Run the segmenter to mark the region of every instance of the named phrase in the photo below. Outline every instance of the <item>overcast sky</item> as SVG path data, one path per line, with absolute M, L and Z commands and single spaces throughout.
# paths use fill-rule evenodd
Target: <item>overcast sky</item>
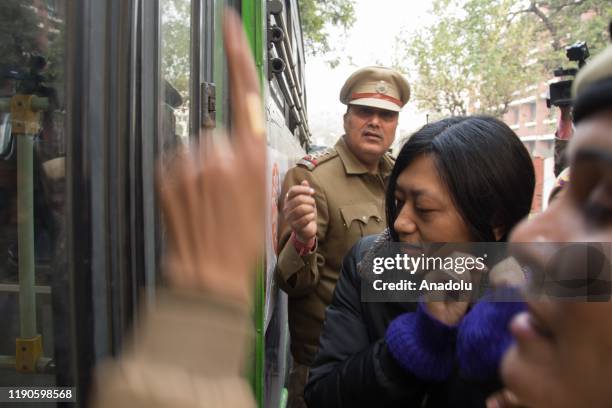
M 343 37 L 338 36 L 336 42 L 342 44 L 340 63 L 334 70 L 325 62 L 330 56 L 310 57 L 306 59 L 306 84 L 309 120 L 315 144 L 332 144 L 342 133 L 342 116 L 347 107 L 339 102 L 339 91 L 346 78 L 359 67 L 378 64 L 391 65 L 393 61 L 393 51 L 395 40 L 403 27 L 409 30 L 415 29 L 432 20 L 428 13 L 430 1 L 400 0 L 357 0 L 355 8 L 356 21 L 352 29 Z M 409 101 L 401 114 L 397 134 L 413 130 L 425 123 L 425 115 L 417 113 L 414 101 Z

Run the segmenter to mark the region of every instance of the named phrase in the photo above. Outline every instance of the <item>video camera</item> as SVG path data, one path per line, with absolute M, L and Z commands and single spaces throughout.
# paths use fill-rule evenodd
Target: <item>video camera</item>
M 585 61 L 590 55 L 586 42 L 578 42 L 566 48 L 566 56 L 571 61 L 576 61 L 578 64 L 578 68 L 571 68 L 565 69 L 560 67 L 553 71 L 555 77 L 575 77 L 579 69 L 585 65 Z M 547 105 L 549 109 L 552 106 L 557 106 L 559 107 L 571 105 L 571 91 L 573 79 L 567 79 L 550 84 L 549 91 L 550 96 L 547 100 Z

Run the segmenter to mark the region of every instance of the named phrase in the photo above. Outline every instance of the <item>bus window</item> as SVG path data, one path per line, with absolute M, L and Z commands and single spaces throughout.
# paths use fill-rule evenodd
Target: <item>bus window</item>
M 65 244 L 65 182 L 66 168 L 64 136 L 65 132 L 64 49 L 66 9 L 64 0 L 46 1 L 41 0 L 19 1 L 0 1 L 0 26 L 4 27 L 0 43 L 0 186 L 0 315 L 0 386 L 73 385 L 70 356 L 69 291 Z
M 191 16 L 192 4 L 191 0 L 160 0 L 161 24 L 161 43 L 160 47 L 161 63 L 161 84 L 160 88 L 161 102 L 161 122 L 160 137 L 162 141 L 162 151 L 165 156 L 180 146 L 188 144 L 190 132 L 190 83 L 192 79 L 190 75 L 191 58 L 190 54 L 191 42 Z

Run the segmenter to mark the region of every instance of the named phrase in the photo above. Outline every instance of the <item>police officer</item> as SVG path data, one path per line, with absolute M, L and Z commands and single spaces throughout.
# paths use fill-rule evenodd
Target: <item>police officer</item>
M 343 119 L 345 134 L 339 139 L 334 147 L 301 159 L 296 166 L 288 171 L 284 181 L 281 199 L 280 246 L 276 274 L 280 287 L 289 295 L 289 321 L 293 362 L 289 383 L 289 407 L 305 407 L 303 392 L 308 374 L 308 368 L 313 361 L 318 347 L 319 337 L 327 306 L 331 301 L 335 285 L 339 277 L 342 259 L 349 250 L 361 237 L 381 232 L 385 227 L 384 198 L 386 183 L 393 166 L 393 160 L 387 152 L 395 137 L 399 112 L 409 99 L 410 89 L 404 77 L 394 70 L 382 67 L 367 67 L 358 70 L 348 78 L 340 92 L 340 101 L 348 106 Z

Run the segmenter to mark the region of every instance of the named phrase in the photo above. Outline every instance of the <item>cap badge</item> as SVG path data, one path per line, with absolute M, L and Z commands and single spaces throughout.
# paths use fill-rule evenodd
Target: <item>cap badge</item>
M 379 81 L 376 86 L 375 89 L 377 93 L 386 94 L 388 89 L 387 84 L 383 81 Z

